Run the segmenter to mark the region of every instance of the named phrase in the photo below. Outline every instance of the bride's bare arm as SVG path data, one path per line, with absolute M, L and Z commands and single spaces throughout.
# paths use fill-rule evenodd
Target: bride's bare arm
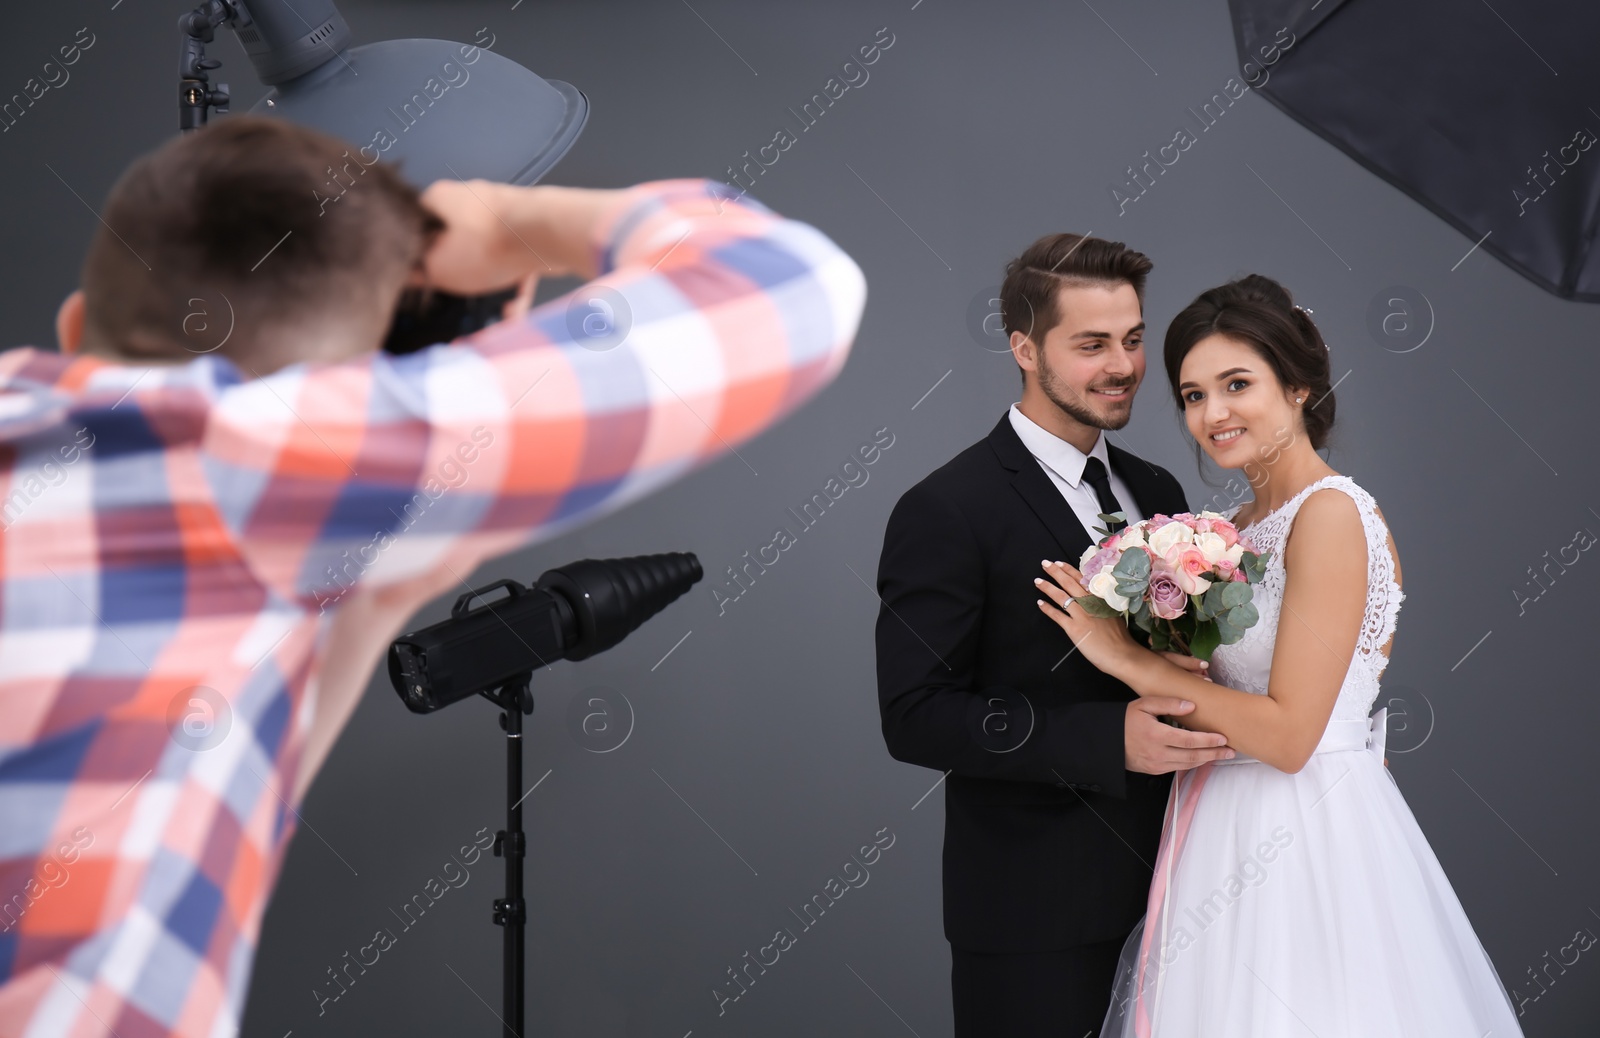
M 1232 689 L 1204 679 L 1150 652 L 1133 655 L 1122 680 L 1140 694 L 1178 697 L 1195 702 L 1195 709 L 1184 718 L 1185 727 L 1226 734 L 1230 746 L 1290 774 L 1303 768 L 1322 736 L 1355 651 L 1364 614 L 1368 580 L 1365 535 L 1357 505 L 1347 494 L 1332 488 L 1312 492 L 1301 505 L 1284 549 L 1285 585 L 1267 696 Z

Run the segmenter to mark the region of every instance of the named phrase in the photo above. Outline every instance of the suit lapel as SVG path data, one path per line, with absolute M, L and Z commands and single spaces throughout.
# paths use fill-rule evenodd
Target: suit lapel
M 1064 553 L 1063 558 L 1074 564 L 1095 540 L 1012 427 L 1008 410 L 990 433 L 988 441 L 1001 465 L 1012 473 L 1011 485 L 1050 533 Z M 1154 470 L 1140 458 L 1108 442 L 1108 453 L 1113 469 L 1129 488 L 1141 513 L 1147 517 L 1169 509 L 1162 499 L 1162 486 Z
M 1120 448 L 1108 440 L 1107 447 L 1112 469 L 1130 489 L 1140 513 L 1147 518 L 1159 513 L 1174 515 L 1175 505 L 1164 500 L 1165 488 L 1156 471 L 1151 465 L 1132 453 Z
M 1075 513 L 1015 432 L 1007 411 L 987 438 L 1002 466 L 1011 472 L 1011 485 L 1046 528 L 1063 552 L 1062 558 L 1074 564 L 1094 541 Z

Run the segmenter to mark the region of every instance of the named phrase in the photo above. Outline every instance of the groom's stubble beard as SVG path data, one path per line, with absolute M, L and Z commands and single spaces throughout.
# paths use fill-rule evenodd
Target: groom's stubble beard
M 1041 348 L 1038 353 L 1036 374 L 1042 391 L 1051 402 L 1071 418 L 1088 427 L 1114 431 L 1122 429 L 1131 420 L 1131 404 L 1136 391 L 1130 393 L 1125 402 L 1110 405 L 1113 410 L 1106 415 L 1093 410 L 1087 393 L 1080 393 L 1056 378 Z M 1131 379 L 1124 383 L 1107 383 L 1093 388 L 1111 389 L 1126 386 L 1133 387 L 1137 383 Z

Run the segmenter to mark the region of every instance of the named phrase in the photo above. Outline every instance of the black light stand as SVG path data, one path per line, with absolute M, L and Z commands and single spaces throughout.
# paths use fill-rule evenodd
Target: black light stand
M 179 17 L 178 26 L 183 37 L 180 55 L 179 112 L 180 131 L 188 133 L 207 125 L 209 111 L 214 107 L 218 113 L 228 114 L 231 100 L 228 84 L 220 83 L 214 89 L 210 83 L 209 72 L 220 67 L 221 61 L 205 56 L 204 45 L 214 41 L 216 28 L 239 16 L 239 11 L 221 0 L 208 0 L 194 10 Z M 247 14 L 243 25 L 250 25 Z
M 522 824 L 523 718 L 535 709 L 530 684 L 534 670 L 555 660 L 583 660 L 613 646 L 684 593 L 704 575 L 694 553 L 675 552 L 610 559 L 586 559 L 544 572 L 532 588 L 505 578 L 459 596 L 449 618 L 395 639 L 388 651 L 388 667 L 392 685 L 412 713 L 429 713 L 476 694 L 500 707 L 507 748 L 507 826 L 497 832 L 492 850 L 506 861 L 506 895 L 493 901 L 493 922 L 503 928 L 503 1038 L 522 1038 L 525 1014 L 524 969 L 527 908 L 523 893 L 523 866 L 528 848 Z M 505 597 L 489 601 L 487 594 L 504 589 Z
M 531 671 L 493 690 L 479 693 L 501 708 L 500 725 L 506 734 L 507 790 L 506 827 L 496 833 L 492 853 L 505 859 L 505 896 L 493 902 L 493 922 L 503 927 L 503 1038 L 522 1038 L 525 1013 L 524 979 L 526 904 L 523 895 L 523 862 L 526 856 L 526 841 L 522 823 L 522 780 L 523 715 L 532 713 L 534 705 L 530 687 Z

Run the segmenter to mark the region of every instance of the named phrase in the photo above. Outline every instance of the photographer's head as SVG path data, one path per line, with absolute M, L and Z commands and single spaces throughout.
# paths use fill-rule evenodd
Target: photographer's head
M 295 362 L 338 360 L 379 349 L 405 285 L 444 223 L 419 201 L 419 193 L 387 162 L 365 159 L 360 151 L 338 138 L 276 118 L 236 114 L 171 140 L 132 163 L 111 189 L 82 269 L 81 286 L 62 304 L 56 320 L 61 349 L 128 363 L 184 363 L 208 352 L 226 356 L 245 372 L 263 375 Z
M 1152 261 L 1121 243 L 1066 232 L 1042 237 L 1009 264 L 1000 294 L 1003 320 L 1024 386 L 1019 408 L 1029 418 L 1087 453 L 1103 430 L 1119 430 L 1130 420 L 1132 400 L 1144 375 L 1142 292 Z

